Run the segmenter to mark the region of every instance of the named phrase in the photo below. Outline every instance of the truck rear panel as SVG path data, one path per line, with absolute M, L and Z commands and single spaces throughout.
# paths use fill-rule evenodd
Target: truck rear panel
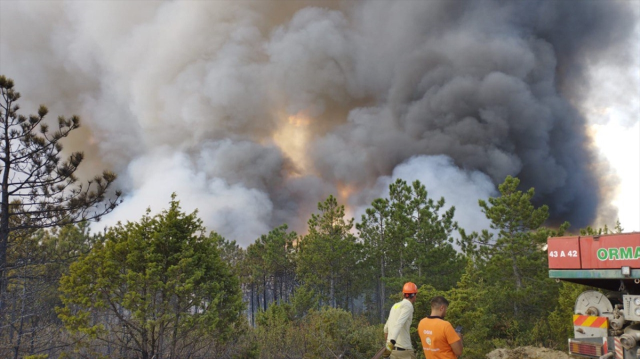
M 640 282 L 640 232 L 613 234 L 594 236 L 580 236 L 552 237 L 548 239 L 547 246 L 549 269 L 549 277 L 611 290 L 620 290 L 621 287 L 629 289 L 638 287 L 631 292 L 640 292 L 640 286 L 635 282 Z

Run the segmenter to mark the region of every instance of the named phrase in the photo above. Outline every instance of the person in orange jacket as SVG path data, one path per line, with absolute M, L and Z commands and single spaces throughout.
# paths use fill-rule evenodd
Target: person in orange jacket
M 463 350 L 462 340 L 456 331 L 449 322 L 444 320 L 448 309 L 449 303 L 443 296 L 436 296 L 431 301 L 431 315 L 421 320 L 418 326 L 418 333 L 420 337 L 426 359 L 456 359 L 462 354 Z
M 411 282 L 406 282 L 403 287 L 403 292 L 404 300 L 394 304 L 390 311 L 388 319 L 384 327 L 385 338 L 386 342 L 386 350 L 382 357 L 389 357 L 393 359 L 415 359 L 416 357 L 411 342 L 410 333 L 409 329 L 412 322 L 414 309 L 413 305 L 415 302 L 418 290 L 416 285 Z

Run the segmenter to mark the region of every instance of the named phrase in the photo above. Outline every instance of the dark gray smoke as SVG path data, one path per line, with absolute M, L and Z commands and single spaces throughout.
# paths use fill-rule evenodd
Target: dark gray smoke
M 457 186 L 464 186 L 465 198 L 449 199 L 447 204 L 466 207 L 459 222 L 475 229 L 483 216 L 476 207 L 477 199 L 495 195 L 495 188 L 508 174 L 521 178 L 523 190 L 535 186 L 538 204 L 549 204 L 553 222 L 569 220 L 576 229 L 593 223 L 598 215 L 616 216 L 603 199 L 607 194 L 601 171 L 607 169 L 591 146 L 583 107 L 591 88 L 589 71 L 602 64 L 623 69 L 633 65 L 633 51 L 637 51 L 637 3 L 606 1 L 318 1 L 52 2 L 0 2 L 0 72 L 14 79 L 25 100 L 22 108 L 32 109 L 39 103 L 47 104 L 54 114 L 79 114 L 85 120 L 82 135 L 74 137 L 69 147 L 87 152 L 86 174 L 106 166 L 118 172 L 128 198 L 105 222 L 139 218 L 148 205 L 155 210 L 165 207 L 171 192 L 176 192 L 186 210 L 198 208 L 207 227 L 245 245 L 274 226 L 285 222 L 302 231 L 311 210 L 329 194 L 336 194 L 353 208 L 366 205 L 392 177 L 413 174 L 425 180 L 430 193 L 455 195 Z M 438 172 L 453 180 L 438 181 Z

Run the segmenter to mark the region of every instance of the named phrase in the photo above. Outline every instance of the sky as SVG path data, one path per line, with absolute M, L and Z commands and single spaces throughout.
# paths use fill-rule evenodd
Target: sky
M 588 91 L 587 97 L 582 107 L 589 124 L 589 129 L 599 153 L 608 163 L 610 167 L 609 173 L 613 184 L 611 202 L 618 211 L 618 218 L 625 232 L 640 232 L 640 42 L 640 26 L 637 21 L 633 36 L 636 40 L 633 50 L 633 66 L 623 69 L 604 64 L 589 69 L 589 75 L 592 83 L 597 84 Z M 599 225 L 612 223 L 599 217 Z M 640 3 L 635 3 L 634 10 L 640 13 Z
M 601 152 L 611 165 L 612 169 L 617 176 L 619 183 L 611 203 L 618 209 L 618 218 L 625 232 L 640 232 L 640 164 L 640 122 L 636 121 L 632 127 L 618 124 L 600 125 L 593 125 L 595 133 L 595 142 Z
M 497 194 L 497 186 L 509 175 L 519 177 L 523 189 L 535 188 L 536 203 L 550 206 L 550 225 L 571 221 L 573 232 L 588 225 L 598 227 L 620 220 L 625 231 L 640 231 L 640 1 L 425 1 L 246 1 L 119 2 L 115 1 L 0 1 L 0 73 L 14 79 L 24 113 L 34 113 L 40 103 L 49 106 L 51 122 L 59 115 L 80 115 L 83 126 L 65 142 L 65 151 L 83 151 L 86 157 L 78 175 L 87 179 L 107 168 L 119 175 L 115 186 L 124 192 L 123 203 L 92 227 L 97 231 L 121 221 L 137 221 L 149 207 L 155 213 L 166 207 L 173 192 L 187 212 L 197 209 L 206 227 L 245 246 L 282 223 L 303 234 L 310 215 L 328 195 L 335 195 L 357 221 L 372 199 L 386 195 L 388 184 L 398 178 L 423 181 L 432 198 L 444 197 L 448 206 L 456 206 L 456 220 L 468 231 L 488 228 L 477 202 Z
M 616 78 L 615 73 L 610 69 L 602 69 L 593 71 L 592 75 L 598 83 L 607 84 L 599 91 L 595 91 L 590 100 L 592 106 L 586 113 L 589 120 L 595 144 L 599 152 L 608 162 L 611 168 L 610 172 L 614 178 L 615 187 L 611 201 L 614 207 L 618 209 L 618 218 L 625 232 L 640 231 L 640 60 L 637 60 L 637 66 L 627 73 L 625 79 Z M 624 83 L 624 80 L 629 80 L 631 91 L 625 91 L 616 87 L 616 83 Z M 637 37 L 640 41 L 640 33 L 636 29 Z M 640 59 L 640 49 L 637 52 L 637 58 Z

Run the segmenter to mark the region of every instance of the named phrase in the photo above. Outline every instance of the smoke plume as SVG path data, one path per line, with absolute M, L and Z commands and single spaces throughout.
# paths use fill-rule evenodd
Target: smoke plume
M 253 1 L 113 2 L 33 1 L 0 3 L 0 72 L 14 80 L 23 97 L 22 108 L 29 112 L 42 102 L 56 115 L 80 114 L 83 129 L 67 143 L 68 150 L 84 150 L 87 159 L 82 171 L 88 175 L 106 167 L 119 174 L 118 185 L 125 191 L 125 202 L 103 221 L 106 226 L 118 220 L 138 220 L 147 206 L 156 211 L 165 207 L 174 191 L 186 210 L 198 208 L 207 228 L 246 245 L 282 222 L 301 232 L 317 203 L 332 193 L 351 208 L 360 208 L 394 178 L 421 179 L 433 197 L 445 196 L 448 205 L 456 205 L 464 228 L 477 229 L 482 219 L 476 200 L 491 195 L 507 175 L 520 177 L 523 189 L 535 187 L 537 204 L 549 204 L 553 223 L 569 220 L 575 229 L 591 224 L 602 211 L 615 215 L 603 200 L 602 164 L 592 146 L 582 106 L 592 84 L 587 71 L 600 63 L 622 69 L 632 65 L 633 33 L 638 14 L 631 2 L 599 1 L 329 1 Z

